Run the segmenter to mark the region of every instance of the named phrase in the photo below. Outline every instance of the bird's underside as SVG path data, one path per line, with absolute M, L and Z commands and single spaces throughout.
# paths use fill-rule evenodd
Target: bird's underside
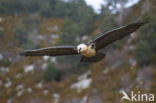
M 30 50 L 22 51 L 20 54 L 20 55 L 25 56 L 55 56 L 72 55 L 77 55 L 81 54 L 81 62 L 97 62 L 101 60 L 105 57 L 105 54 L 99 53 L 98 50 L 99 50 L 114 42 L 123 38 L 134 32 L 138 29 L 147 22 L 141 21 L 140 22 L 136 22 L 123 27 L 119 28 L 116 29 L 103 34 L 99 37 L 92 41 L 87 44 L 81 44 L 77 46 L 59 46 L 44 48 L 40 49 Z
M 91 57 L 88 57 L 82 56 L 80 60 L 82 62 L 97 62 L 101 60 L 105 57 L 105 54 L 97 52 L 95 56 Z

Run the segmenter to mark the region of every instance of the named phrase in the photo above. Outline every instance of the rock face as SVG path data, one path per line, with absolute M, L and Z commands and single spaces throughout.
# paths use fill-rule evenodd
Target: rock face
M 99 94 L 96 89 L 93 89 L 91 92 L 91 94 L 89 98 L 87 99 L 89 99 L 88 102 L 89 103 L 103 103 L 102 99 L 101 99 Z

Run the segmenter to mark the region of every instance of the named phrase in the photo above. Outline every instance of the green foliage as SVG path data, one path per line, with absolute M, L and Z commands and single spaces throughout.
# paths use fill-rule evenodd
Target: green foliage
M 27 42 L 27 32 L 24 27 L 18 27 L 14 30 L 14 34 L 13 32 L 15 38 L 20 46 L 22 44 L 26 42 Z
M 81 38 L 80 37 L 89 33 L 92 31 L 93 26 L 91 25 L 95 18 L 95 15 L 91 7 L 87 6 L 84 0 L 75 0 L 77 1 L 72 0 L 68 3 L 68 7 L 69 9 L 65 12 L 67 12 L 67 16 L 69 16 L 69 18 L 65 20 L 64 24 L 63 25 L 61 36 L 62 40 L 61 39 L 61 43 L 69 43 L 74 39 L 75 41 L 77 37 Z M 65 38 L 67 39 L 64 39 Z M 75 43 L 76 45 L 76 42 Z
M 76 39 L 76 35 L 77 37 L 79 32 L 80 32 L 78 24 L 74 23 L 72 20 L 68 19 L 64 22 L 63 27 L 61 31 L 62 32 L 60 37 L 61 39 L 60 44 L 70 44 L 68 43 L 72 44 L 71 40 L 72 42 L 74 40 L 75 42 Z
M 60 18 L 69 16 L 67 17 L 69 17 L 73 20 L 77 22 L 82 22 L 90 20 L 90 18 L 92 18 L 93 11 L 91 7 L 87 6 L 84 0 L 70 0 L 67 2 L 66 2 L 62 0 L 0 0 L 0 13 L 7 14 L 12 14 L 29 13 L 38 13 L 45 17 L 58 17 Z M 87 18 L 85 19 L 79 19 L 81 18 Z
M 46 3 L 42 5 L 42 9 L 40 10 L 40 14 L 43 16 L 47 17 L 51 17 L 52 14 L 50 13 L 52 13 L 51 10 L 49 3 Z
M 0 3 L 0 13 L 7 14 L 12 14 L 27 13 L 31 13 L 38 12 L 40 9 L 43 2 L 44 4 L 44 1 L 40 0 L 25 0 L 27 1 L 23 0 L 1 0 Z
M 81 24 L 82 22 L 84 24 L 90 22 L 95 16 L 95 15 L 92 8 L 86 5 L 85 1 L 83 0 L 71 0 L 71 2 L 69 4 L 69 8 L 70 8 L 68 12 L 68 14 L 70 18 L 71 19 L 76 22 Z
M 1 0 L 0 3 L 0 13 L 2 13 L 6 14 L 7 13 L 12 14 L 21 13 L 24 9 L 24 7 L 22 3 L 22 0 Z
M 139 64 L 142 65 L 146 65 L 150 63 L 151 53 L 151 48 L 149 44 L 145 41 L 141 41 L 137 43 L 135 50 L 135 57 Z
M 134 55 L 135 53 L 135 57 L 139 64 L 142 65 L 146 65 L 151 63 L 155 64 L 156 58 L 156 53 L 155 55 L 156 47 L 156 34 L 155 36 L 156 30 L 155 32 L 156 28 L 156 18 L 155 20 L 156 16 L 154 14 L 149 12 L 147 15 L 149 16 L 151 22 L 147 23 L 143 28 L 142 26 L 141 33 L 142 34 L 137 40 L 137 42 L 135 51 Z
M 35 29 L 38 29 L 39 25 L 41 22 L 40 16 L 37 14 L 34 14 L 30 15 L 30 16 L 25 18 L 21 20 L 22 25 L 26 25 L 24 26 L 28 29 L 27 30 L 31 31 Z
M 67 11 L 66 4 L 66 3 L 60 0 L 46 0 L 46 2 L 42 4 L 42 6 L 40 10 L 41 15 L 47 17 L 62 17 L 66 15 L 66 9 Z
M 99 17 L 102 21 L 101 26 L 100 24 L 100 28 L 102 32 L 106 32 L 115 28 L 118 26 L 117 22 L 115 20 L 115 15 L 114 15 L 110 13 L 111 11 L 104 7 L 102 7 L 100 16 Z
M 33 41 L 29 38 L 31 33 L 35 31 L 38 31 L 39 26 L 41 22 L 40 16 L 37 14 L 31 14 L 31 15 L 20 20 L 20 21 L 16 28 L 15 28 L 13 33 L 16 40 L 17 40 L 17 44 L 21 47 L 25 49 L 30 48 L 28 49 L 33 48 L 41 46 L 40 45 L 33 43 Z
M 55 65 L 49 62 L 47 67 L 46 68 L 45 72 L 43 73 L 43 77 L 45 81 L 49 81 L 53 80 L 60 81 L 61 77 L 61 72 L 57 69 L 56 69 Z
M 117 27 L 118 27 L 118 25 L 116 21 L 115 20 L 115 15 L 111 14 L 111 12 L 107 7 L 103 6 L 102 5 L 101 12 L 101 13 L 98 18 L 103 22 L 100 24 L 100 30 L 105 33 L 106 32 L 111 30 Z
M 23 12 L 28 13 L 35 13 L 39 12 L 41 8 L 44 3 L 44 1 L 47 1 L 45 0 L 20 0 L 21 3 L 24 8 Z
M 147 12 L 149 13 L 145 13 L 145 17 L 148 19 L 148 23 L 144 26 L 141 28 L 141 32 L 144 34 L 149 34 L 156 33 L 156 14 L 155 16 L 153 12 Z
M 17 43 L 17 45 L 21 47 L 22 48 L 27 49 L 30 48 L 28 49 L 40 46 L 38 45 L 34 45 L 30 39 L 28 39 L 28 33 L 26 29 L 22 26 L 20 26 L 15 29 L 13 35 L 14 33 L 14 38 L 16 39 Z
M 156 40 L 155 42 L 156 38 L 156 35 L 155 34 L 152 34 L 148 35 L 143 35 L 143 37 L 140 37 L 138 40 L 137 45 L 136 43 L 136 48 L 134 52 L 135 52 L 135 57 L 137 61 L 138 61 L 140 65 L 148 64 L 152 63 L 155 64 L 156 58 L 156 53 L 155 55 L 156 47 Z

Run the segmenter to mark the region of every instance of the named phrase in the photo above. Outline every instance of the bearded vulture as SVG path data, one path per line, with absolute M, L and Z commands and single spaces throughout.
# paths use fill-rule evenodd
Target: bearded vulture
M 32 50 L 29 50 L 23 51 L 19 54 L 22 56 L 55 56 L 72 55 L 81 55 L 81 57 L 80 61 L 83 62 L 97 62 L 101 60 L 105 57 L 105 55 L 104 53 L 100 53 L 99 50 L 107 46 L 107 45 L 112 43 L 125 37 L 134 32 L 146 23 L 145 21 L 140 21 L 138 22 L 132 23 L 128 25 L 118 28 L 108 32 L 104 33 L 100 36 L 97 38 L 86 44 L 80 44 L 76 46 L 57 46 L 44 48 Z

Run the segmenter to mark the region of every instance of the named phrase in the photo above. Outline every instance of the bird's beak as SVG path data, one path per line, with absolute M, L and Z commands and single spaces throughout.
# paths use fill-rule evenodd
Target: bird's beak
M 81 48 L 79 48 L 78 51 L 79 54 L 81 52 Z

